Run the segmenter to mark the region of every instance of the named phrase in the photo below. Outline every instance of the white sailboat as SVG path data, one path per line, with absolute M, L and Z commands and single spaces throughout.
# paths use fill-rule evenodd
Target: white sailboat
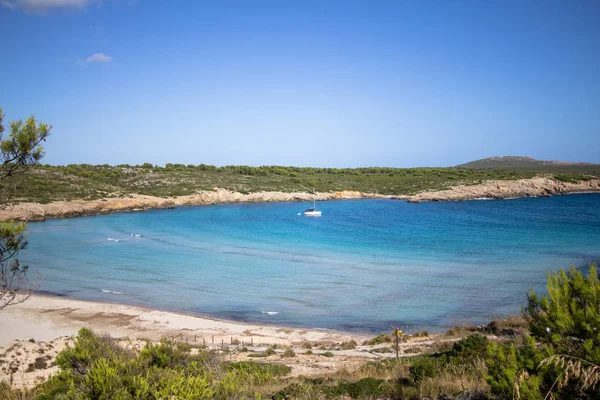
M 322 211 L 317 209 L 316 206 L 316 192 L 313 188 L 313 195 L 315 196 L 313 199 L 313 207 L 305 210 L 304 213 L 305 216 L 320 216 L 322 215 Z
M 317 201 L 313 200 L 313 208 L 309 208 L 304 211 L 304 215 L 307 216 L 321 216 L 322 212 L 321 210 L 317 210 L 316 206 L 316 202 Z

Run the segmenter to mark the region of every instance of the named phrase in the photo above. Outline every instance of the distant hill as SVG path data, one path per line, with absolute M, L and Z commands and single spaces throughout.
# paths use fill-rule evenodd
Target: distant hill
M 538 160 L 530 157 L 518 156 L 496 156 L 473 161 L 456 166 L 459 168 L 478 169 L 492 169 L 521 170 L 547 172 L 588 172 L 600 170 L 600 164 L 595 164 L 583 162 L 572 162 L 548 160 Z

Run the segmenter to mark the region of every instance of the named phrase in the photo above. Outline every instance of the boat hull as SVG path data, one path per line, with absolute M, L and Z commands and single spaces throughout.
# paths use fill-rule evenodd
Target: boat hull
M 321 216 L 322 212 L 320 211 L 307 211 L 303 213 L 305 214 L 303 215 L 308 216 Z

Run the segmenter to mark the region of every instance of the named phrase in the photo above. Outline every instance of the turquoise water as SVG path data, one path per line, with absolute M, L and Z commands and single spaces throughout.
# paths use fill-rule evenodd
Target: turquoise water
M 30 223 L 30 246 L 20 257 L 44 275 L 42 290 L 75 298 L 124 303 L 224 318 L 321 328 L 376 332 L 398 325 L 410 330 L 426 329 L 437 330 L 459 323 L 481 323 L 494 316 L 519 312 L 530 286 L 544 289 L 547 270 L 600 261 L 600 194 L 583 194 L 548 198 L 412 204 L 393 200 L 347 200 L 320 203 L 322 218 L 297 215 L 310 204 L 295 203 L 240 204 L 157 210 Z

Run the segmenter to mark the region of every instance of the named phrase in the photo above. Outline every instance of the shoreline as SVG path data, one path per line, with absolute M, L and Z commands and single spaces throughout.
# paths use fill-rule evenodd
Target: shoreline
M 163 337 L 179 336 L 208 342 L 214 339 L 216 344 L 220 344 L 222 340 L 228 342 L 234 339 L 252 341 L 254 345 L 265 344 L 291 345 L 307 341 L 321 341 L 342 342 L 351 340 L 362 341 L 373 337 L 365 333 L 346 332 L 316 327 L 310 328 L 282 326 L 282 325 L 229 320 L 170 311 L 166 311 L 131 305 L 74 299 L 57 295 L 35 294 L 22 303 L 9 306 L 2 311 L 3 328 L 0 332 L 0 347 L 16 340 L 50 341 L 58 337 L 75 335 L 81 327 L 86 327 L 100 333 L 106 333 L 118 338 L 143 339 L 158 340 Z
M 329 330 L 303 329 L 228 321 L 125 305 L 70 299 L 62 297 L 35 294 L 23 303 L 9 306 L 2 311 L 2 328 L 0 332 L 0 382 L 4 381 L 15 389 L 32 388 L 60 370 L 55 361 L 61 351 L 74 344 L 74 338 L 80 329 L 85 327 L 100 335 L 108 335 L 125 348 L 140 351 L 148 341 L 156 343 L 162 338 L 188 343 L 192 349 L 202 348 L 216 352 L 229 361 L 248 362 L 257 362 L 256 356 L 263 362 L 281 364 L 291 367 L 288 377 L 319 375 L 336 372 L 341 369 L 353 370 L 371 361 L 393 358 L 392 340 L 373 343 L 369 342 L 374 337 Z M 440 345 L 450 345 L 463 337 L 466 331 L 443 336 L 435 334 L 407 337 L 399 345 L 400 357 L 410 357 L 435 350 Z M 297 356 L 291 357 L 285 356 L 285 351 L 291 351 Z
M 216 188 L 212 191 L 200 191 L 191 195 L 166 198 L 134 194 L 121 198 L 110 198 L 98 200 L 80 200 L 51 202 L 46 204 L 34 203 L 21 203 L 8 206 L 0 210 L 0 222 L 12 221 L 40 222 L 50 218 L 69 218 L 129 211 L 142 211 L 152 209 L 168 209 L 185 206 L 196 206 L 247 203 L 294 202 L 324 201 L 354 199 L 382 199 L 405 200 L 411 203 L 435 201 L 463 201 L 487 199 L 507 199 L 529 197 L 546 197 L 577 193 L 600 193 L 600 179 L 592 179 L 575 183 L 564 182 L 545 177 L 536 177 L 529 179 L 488 181 L 473 185 L 459 185 L 443 190 L 421 192 L 413 195 L 386 195 L 353 191 L 327 192 L 314 195 L 303 192 L 260 192 L 245 194 Z
M 83 299 L 70 296 L 70 295 L 41 290 L 36 290 L 32 297 L 55 299 L 62 299 L 67 301 L 71 301 L 89 303 L 93 304 L 97 303 L 107 306 L 117 306 L 130 307 L 141 310 L 158 312 L 222 323 L 227 323 L 239 325 L 258 326 L 267 328 L 306 331 L 326 333 L 348 336 L 354 336 L 364 338 L 369 338 L 380 333 L 380 331 L 358 330 L 343 330 L 339 329 L 304 325 L 300 323 L 289 322 L 265 321 L 240 318 L 239 319 L 223 317 L 208 313 L 189 311 L 183 311 L 175 308 L 163 307 L 152 305 L 134 304 L 121 301 L 117 299 L 114 301 L 103 299 Z M 261 311 L 261 313 L 270 313 L 267 311 Z M 438 333 L 433 330 L 429 329 L 433 333 Z
M 580 181 L 576 183 L 564 182 L 552 178 L 544 177 L 537 177 L 529 179 L 523 179 L 511 181 L 505 180 L 494 180 L 475 185 L 457 185 L 445 190 L 424 192 L 407 197 L 407 201 L 413 203 L 433 201 L 457 201 L 480 200 L 512 199 L 530 197 L 548 197 L 562 195 L 581 193 L 600 193 L 600 179 L 591 179 L 587 181 Z
M 200 191 L 191 195 L 170 197 L 166 198 L 136 194 L 121 198 L 112 198 L 97 200 L 86 200 L 58 201 L 45 204 L 27 202 L 7 206 L 0 210 L 0 222 L 14 221 L 33 222 L 41 222 L 51 218 L 70 218 L 84 216 L 99 215 L 130 211 L 143 211 L 153 209 L 170 209 L 186 206 L 202 206 L 228 204 L 242 204 L 288 202 L 310 202 L 314 200 L 321 201 L 361 199 L 404 199 L 408 197 L 365 193 L 354 191 L 326 192 L 314 195 L 303 192 L 260 192 L 245 194 L 216 188 L 212 191 Z

